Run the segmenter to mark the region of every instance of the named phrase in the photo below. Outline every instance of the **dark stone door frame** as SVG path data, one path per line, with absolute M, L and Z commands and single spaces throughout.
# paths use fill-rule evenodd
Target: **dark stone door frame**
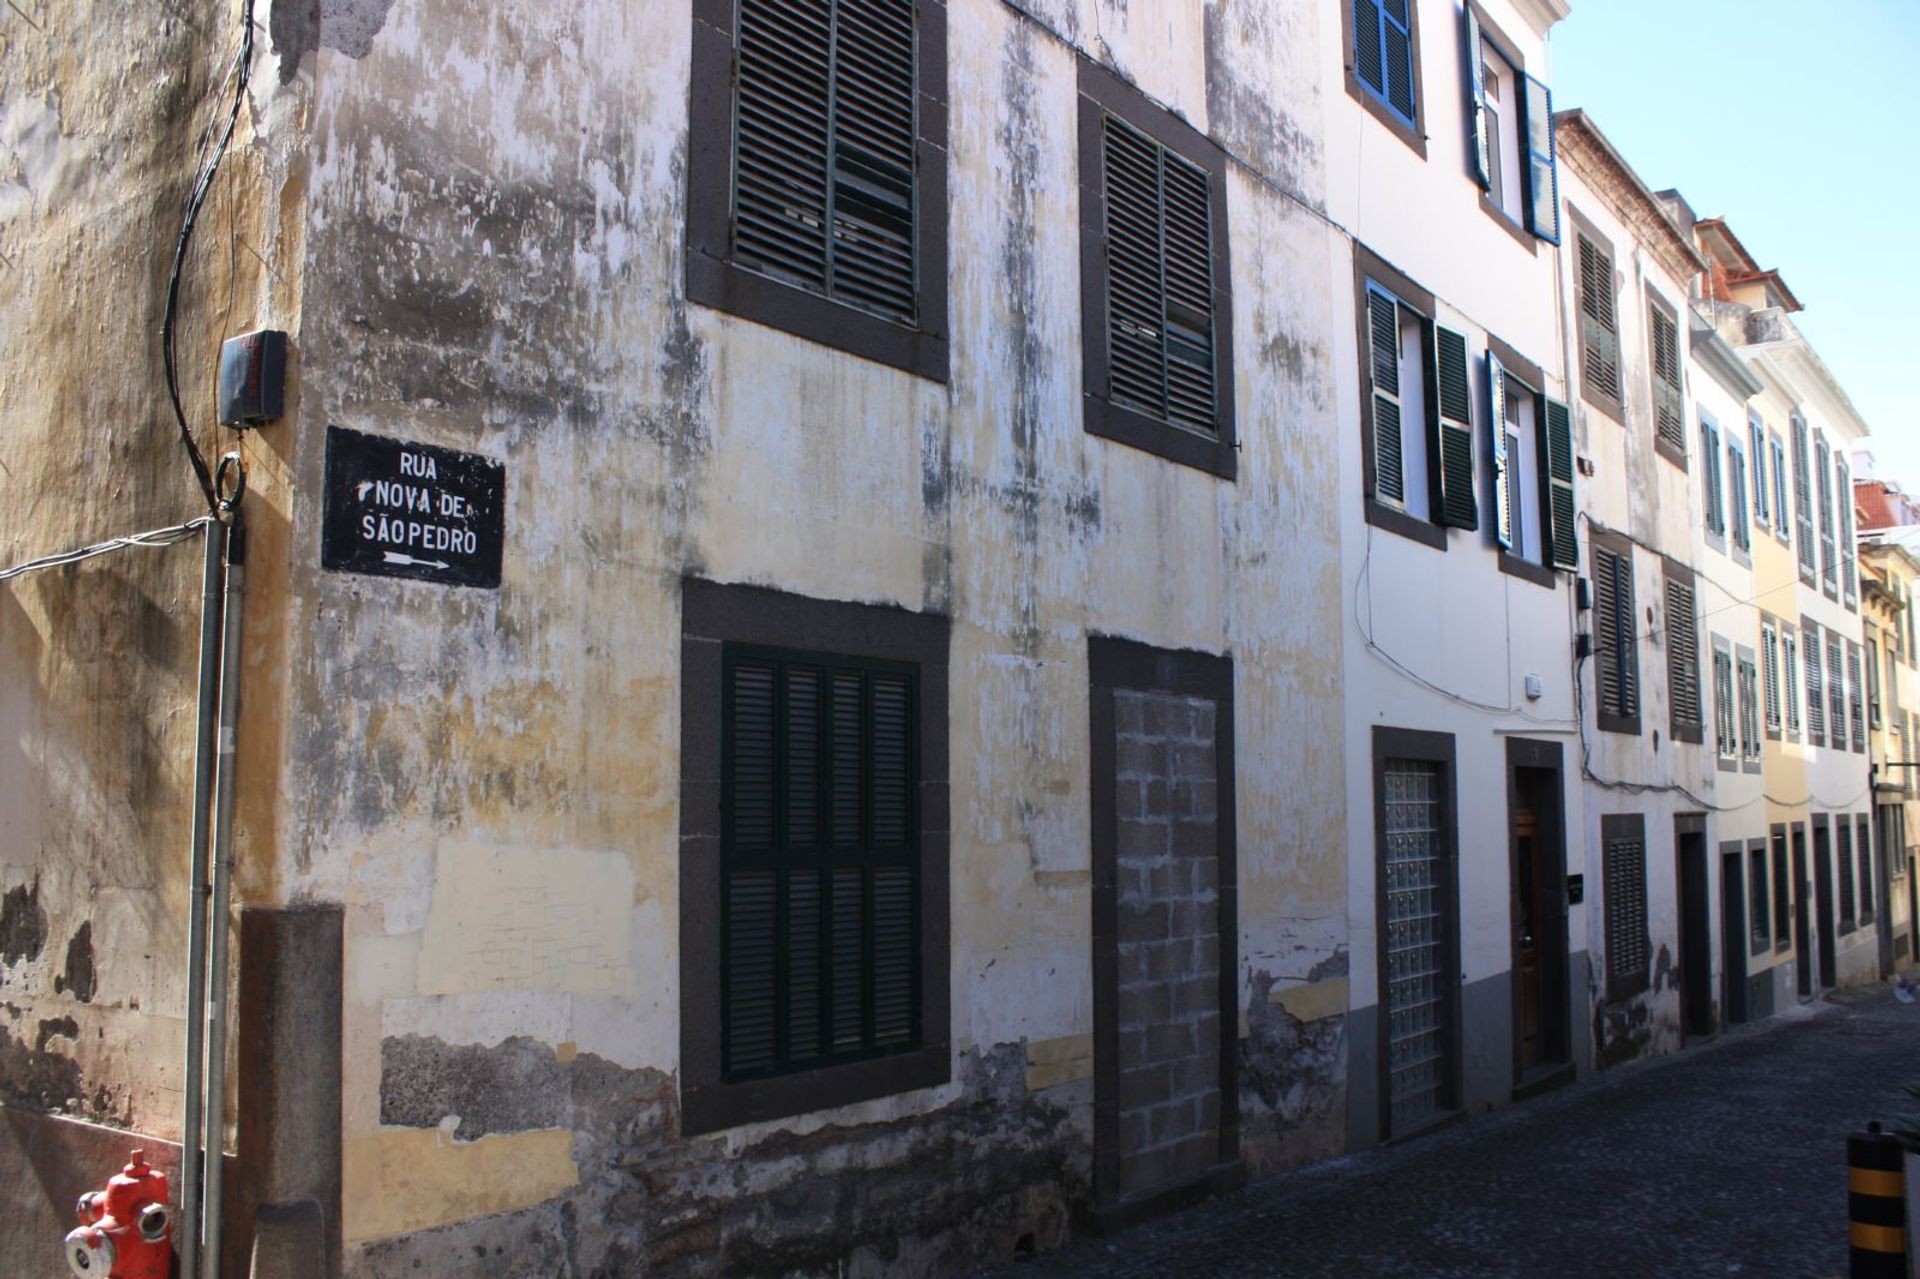
M 1567 867 L 1562 743 L 1509 737 L 1506 741 L 1509 808 L 1509 883 L 1513 885 L 1510 930 L 1513 952 L 1513 1055 L 1515 1094 L 1527 1094 L 1572 1079 L 1572 1032 L 1566 884 Z M 1523 799 L 1521 769 L 1553 776 L 1535 788 L 1535 839 L 1539 863 L 1547 872 L 1546 880 L 1535 884 L 1536 899 L 1559 903 L 1558 911 L 1535 920 L 1540 968 L 1542 1060 L 1528 1079 L 1522 1065 L 1523 997 L 1519 953 L 1520 870 L 1517 831 L 1513 819 Z
M 1239 1099 L 1237 854 L 1232 659 L 1228 656 L 1156 648 L 1130 640 L 1094 635 L 1088 637 L 1090 700 L 1090 768 L 1094 1054 L 1094 1185 L 1096 1222 L 1102 1230 L 1112 1230 L 1237 1183 L 1241 1177 Z M 1118 931 L 1115 692 L 1121 689 L 1210 698 L 1215 704 L 1217 783 L 1218 927 L 1220 931 L 1220 1142 L 1217 1166 L 1201 1181 L 1132 1200 L 1120 1199 L 1118 1000 Z

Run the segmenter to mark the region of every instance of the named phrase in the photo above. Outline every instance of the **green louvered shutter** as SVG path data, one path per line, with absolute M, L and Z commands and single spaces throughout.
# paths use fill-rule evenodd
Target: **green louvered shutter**
M 1584 236 L 1578 236 L 1580 332 L 1583 349 L 1583 369 L 1585 378 L 1602 398 L 1617 401 L 1622 399 L 1612 260 L 1609 255 Z
M 794 5 L 783 0 L 740 0 L 737 56 L 733 231 L 735 261 L 790 283 L 902 322 L 913 323 L 917 308 L 915 249 L 915 24 L 913 0 L 836 0 Z
M 728 1079 L 756 1078 L 911 1048 L 917 1043 L 920 1005 L 916 673 L 897 664 L 728 646 L 724 658 L 722 757 L 722 1057 Z
M 1478 529 L 1478 512 L 1474 489 L 1474 460 L 1470 412 L 1471 400 L 1468 369 L 1467 341 L 1464 335 L 1436 326 L 1434 343 L 1437 395 L 1431 415 L 1438 459 L 1434 509 L 1439 512 L 1439 524 L 1467 530 Z
M 1512 549 L 1514 538 L 1514 512 L 1511 469 L 1506 431 L 1506 379 L 1504 367 L 1497 357 L 1489 351 L 1487 359 L 1490 411 L 1490 426 L 1489 435 L 1494 489 L 1495 535 L 1501 547 Z
M 1683 395 L 1677 324 L 1657 305 L 1650 305 L 1649 309 L 1653 360 L 1653 396 L 1657 437 L 1678 454 L 1685 455 Z
M 1699 643 L 1695 589 L 1692 585 L 1674 577 L 1666 577 L 1665 582 L 1666 631 L 1665 642 L 1668 665 L 1670 708 L 1670 732 L 1676 740 L 1699 743 L 1703 733 L 1699 664 Z
M 1374 488 L 1376 498 L 1399 505 L 1405 500 L 1402 440 L 1402 413 L 1399 362 L 1399 336 L 1398 305 L 1392 297 L 1369 285 L 1367 293 Z
M 1561 239 L 1557 187 L 1557 167 L 1556 144 L 1553 130 L 1551 93 L 1547 85 L 1528 75 L 1525 79 L 1525 108 L 1529 155 L 1527 168 L 1528 182 L 1527 204 L 1529 229 L 1540 238 L 1558 246 Z
M 1544 403 L 1546 476 L 1547 554 L 1552 568 L 1577 571 L 1578 555 L 1574 485 L 1575 464 L 1571 434 L 1571 414 L 1566 404 L 1547 398 Z
M 1217 434 L 1212 263 L 1212 196 L 1208 174 L 1121 121 L 1109 115 L 1104 119 L 1103 166 L 1108 289 L 1110 392 L 1112 400 L 1158 420 L 1208 434 Z

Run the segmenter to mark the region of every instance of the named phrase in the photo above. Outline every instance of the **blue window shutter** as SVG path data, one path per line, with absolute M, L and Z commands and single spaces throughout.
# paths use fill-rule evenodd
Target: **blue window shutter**
M 1417 124 L 1414 88 L 1414 48 L 1411 29 L 1410 0 L 1381 0 L 1383 61 L 1385 73 L 1385 93 L 1388 106 L 1411 125 Z
M 1490 351 L 1487 356 L 1490 408 L 1490 455 L 1492 459 L 1495 494 L 1495 533 L 1501 547 L 1511 549 L 1513 545 L 1513 508 L 1506 434 L 1506 395 L 1504 366 Z
M 1486 114 L 1485 64 L 1482 54 L 1482 38 L 1479 20 L 1470 5 L 1465 10 L 1469 105 L 1473 139 L 1471 160 L 1474 166 L 1474 176 L 1483 190 L 1491 190 L 1492 158 Z
M 1529 151 L 1527 204 L 1529 229 L 1537 236 L 1557 246 L 1561 239 L 1558 203 L 1556 155 L 1553 130 L 1551 92 L 1545 84 L 1528 75 L 1525 79 L 1525 124 Z
M 1353 55 L 1356 74 L 1363 84 L 1377 94 L 1384 94 L 1386 90 L 1382 49 L 1382 20 L 1380 0 L 1352 0 Z

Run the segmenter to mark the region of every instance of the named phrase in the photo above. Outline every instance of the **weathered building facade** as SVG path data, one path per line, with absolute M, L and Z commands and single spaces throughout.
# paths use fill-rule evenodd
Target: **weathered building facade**
M 1290 5 L 1233 0 L 684 0 L 671 4 L 325 0 L 0 26 L 0 562 L 198 515 L 151 351 L 185 194 L 233 102 L 236 134 L 183 265 L 182 383 L 201 448 L 245 461 L 246 576 L 233 782 L 234 1009 L 223 1262 L 243 1274 L 253 1240 L 318 1231 L 302 1263 L 328 1275 L 947 1274 L 1517 1098 L 1763 1008 L 1815 942 L 1722 945 L 1753 883 L 1782 884 L 1787 829 L 1842 830 L 1826 803 L 1866 769 L 1850 740 L 1811 751 L 1756 600 L 1781 587 L 1842 643 L 1858 592 L 1799 584 L 1771 462 L 1734 481 L 1725 449 L 1808 418 L 1837 457 L 1865 430 L 1757 277 L 1712 286 L 1715 243 L 1648 192 L 1583 115 L 1554 116 L 1544 68 L 1564 0 Z M 134 1144 L 181 1141 L 184 1046 L 203 1022 L 185 983 L 195 765 L 192 555 L 153 547 L 0 584 L 0 1083 L 4 1253 L 57 1244 L 69 1203 Z M 217 340 L 258 327 L 285 331 L 292 352 L 284 415 L 239 435 L 207 425 Z M 1841 929 L 1831 982 L 1863 976 L 1871 932 Z M 233 74 L 244 18 L 258 31 L 248 76 Z M 1692 663 L 1674 661 L 1678 617 L 1694 621 Z
M 1920 831 L 1920 811 L 1916 811 L 1916 772 L 1920 767 L 1920 751 L 1916 751 L 1916 703 L 1920 703 L 1915 671 L 1916 648 L 1914 602 L 1920 562 L 1908 547 L 1906 530 L 1920 524 L 1911 502 L 1891 484 L 1869 477 L 1855 480 L 1853 498 L 1858 520 L 1858 568 L 1865 637 L 1870 760 L 1875 818 L 1876 888 L 1884 904 L 1881 914 L 1882 964 L 1885 971 L 1908 968 L 1920 959 L 1920 909 L 1916 909 L 1915 838 Z
M 202 248 L 190 390 L 217 335 L 265 325 L 289 332 L 297 369 L 283 419 L 248 436 L 250 559 L 236 892 L 243 917 L 309 909 L 338 931 L 301 976 L 339 994 L 338 1062 L 320 1202 L 346 1274 L 457 1273 L 470 1255 L 507 1274 L 951 1270 L 1057 1240 L 1075 1223 L 1342 1148 L 1347 906 L 1339 616 L 1337 403 L 1325 282 L 1350 259 L 1327 218 L 1318 90 L 1336 11 L 925 1 L 830 10 L 831 32 L 784 5 L 665 6 L 273 5 L 264 25 L 213 256 Z M 54 596 L 99 596 L 88 567 L 8 596 L 9 725 L 29 747 L 7 768 L 9 844 L 11 1098 L 177 1138 L 180 942 L 190 741 L 155 736 L 190 704 L 190 568 L 157 557 L 135 568 L 171 677 L 75 665 Z M 129 15 L 114 56 L 67 31 L 11 29 L 6 90 L 27 189 L 86 226 L 100 215 L 56 184 L 91 155 L 98 208 L 149 180 L 148 220 L 107 242 L 15 220 L 8 247 L 46 266 L 7 278 L 11 316 L 42 286 L 106 317 L 114 268 L 147 270 L 190 168 L 232 15 L 203 5 L 192 21 Z M 329 480 L 352 452 L 391 446 L 417 466 L 475 456 L 504 478 L 497 588 L 332 570 Z M 170 440 L 143 429 L 96 468 L 142 497 L 39 509 L 16 494 L 63 491 L 47 441 L 72 407 L 53 389 L 13 408 L 4 542 L 10 559 L 193 511 Z M 109 105 L 118 71 L 156 57 L 199 69 L 173 96 Z M 127 802 L 118 754 L 74 775 L 66 724 L 88 744 L 149 743 L 148 790 Z M 392 477 L 356 494 L 377 531 L 441 492 Z M 246 1129 L 269 1072 L 239 1054 L 237 1158 L 278 1135 Z M 96 414 L 145 421 L 155 384 L 137 359 Z M 54 332 L 15 326 L 6 345 L 16 380 L 53 349 Z M 94 846 L 141 868 L 88 877 Z M 150 143 L 151 154 L 101 150 L 115 130 Z M 428 559 L 409 530 L 381 562 Z M 267 962 L 240 933 L 240 984 Z

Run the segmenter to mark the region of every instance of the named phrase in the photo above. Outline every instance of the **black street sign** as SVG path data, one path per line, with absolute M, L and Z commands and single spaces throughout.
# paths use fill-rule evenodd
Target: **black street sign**
M 483 456 L 328 426 L 321 565 L 326 569 L 495 589 L 500 585 L 504 527 L 505 465 Z

